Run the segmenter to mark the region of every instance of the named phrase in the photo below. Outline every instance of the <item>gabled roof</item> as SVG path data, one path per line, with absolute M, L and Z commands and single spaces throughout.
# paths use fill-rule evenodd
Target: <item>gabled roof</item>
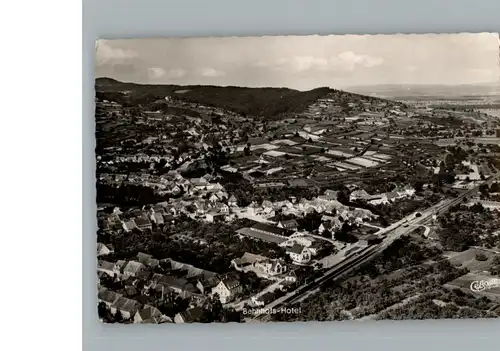
M 180 316 L 181 314 L 183 320 L 187 323 L 197 322 L 198 321 L 202 318 L 203 314 L 203 310 L 202 309 L 198 307 L 194 307 L 194 308 L 187 309 L 186 311 L 180 313 Z
M 271 267 L 272 270 L 275 270 L 278 265 L 284 266 L 286 264 L 281 260 L 272 260 Z
M 150 255 L 145 253 L 140 252 L 137 256 L 138 261 L 143 264 L 151 267 L 156 266 L 159 264 L 159 260 L 155 259 Z
M 260 301 L 264 303 L 264 304 L 268 304 L 269 303 L 275 299 L 275 295 L 274 292 L 268 292 L 264 294 L 257 298 L 257 301 Z
M 150 226 L 151 224 L 151 223 L 148 218 L 142 217 L 136 217 L 134 220 L 135 224 L 139 227 L 144 226 Z
M 199 280 L 199 282 L 203 287 L 204 289 L 211 288 L 217 285 L 220 281 L 220 279 L 216 276 L 213 277 L 203 278 Z
M 158 223 L 162 223 L 164 220 L 163 215 L 159 213 L 156 213 L 156 211 L 153 215 L 154 220 Z
M 282 236 L 288 236 L 288 232 L 285 228 L 280 228 L 270 225 L 263 223 L 259 222 L 254 224 L 251 228 L 255 230 L 262 231 L 264 232 Z
M 104 251 L 104 252 L 109 251 L 110 251 L 112 250 L 105 245 L 101 243 L 98 243 L 97 246 L 97 253 L 99 254 Z
M 98 299 L 108 303 L 112 304 L 119 299 L 122 295 L 107 289 L 108 288 L 100 288 L 98 292 Z
M 163 275 L 161 279 L 157 282 L 173 288 L 184 289 L 188 283 L 187 280 L 180 278 L 176 278 L 172 276 Z
M 115 264 L 107 261 L 99 261 L 98 264 L 98 269 L 107 270 L 112 271 L 114 268 Z
M 143 309 L 139 310 L 137 313 L 141 318 L 142 320 L 146 320 L 156 318 L 158 318 L 162 316 L 162 314 L 158 308 L 148 305 L 145 305 Z
M 115 263 L 115 267 L 119 269 L 122 269 L 127 263 L 127 262 L 123 260 L 119 260 Z
M 266 257 L 259 255 L 254 254 L 247 252 L 246 252 L 239 258 L 237 258 L 232 261 L 237 264 L 252 264 L 259 261 L 263 261 L 267 259 Z
M 298 227 L 298 224 L 296 220 L 295 219 L 291 219 L 291 220 L 282 221 L 280 222 L 283 227 L 284 228 L 286 229 Z
M 296 243 L 287 251 L 297 254 L 301 254 L 303 251 L 305 247 L 302 245 Z
M 117 310 L 129 312 L 133 312 L 140 308 L 140 304 L 137 301 L 123 297 L 121 297 L 113 303 L 112 307 L 116 308 Z
M 226 278 L 222 280 L 222 283 L 226 286 L 228 290 L 232 290 L 236 288 L 241 285 L 239 281 L 235 279 L 230 278 Z
M 132 229 L 136 228 L 136 225 L 134 221 L 132 219 L 131 221 L 127 221 L 123 223 L 124 227 L 128 230 L 132 230 Z
M 399 197 L 399 194 L 396 192 L 393 191 L 386 194 L 386 195 L 388 199 L 391 199 Z
M 137 294 L 138 293 L 137 289 L 134 286 L 130 285 L 126 285 L 124 289 L 126 293 L 127 296 L 131 296 L 131 297 Z
M 124 268 L 124 272 L 136 274 L 137 273 L 146 267 L 142 263 L 135 261 L 129 261 Z
M 331 221 L 325 221 L 327 222 L 323 222 L 321 225 L 324 227 L 322 228 L 329 229 L 333 226 L 332 225 Z

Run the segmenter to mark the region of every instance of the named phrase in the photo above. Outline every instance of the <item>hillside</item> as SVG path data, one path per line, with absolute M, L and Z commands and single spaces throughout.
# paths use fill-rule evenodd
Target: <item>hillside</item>
M 338 96 L 339 102 L 345 102 L 362 99 L 375 100 L 375 98 L 368 97 L 323 87 L 304 92 L 286 88 L 260 88 L 205 86 L 152 85 L 146 85 L 130 83 L 124 83 L 108 78 L 97 78 L 95 86 L 97 97 L 118 102 L 127 105 L 147 105 L 153 103 L 159 99 L 163 99 L 168 95 L 184 101 L 222 108 L 244 115 L 272 118 L 288 114 L 303 112 L 318 99 L 333 95 Z

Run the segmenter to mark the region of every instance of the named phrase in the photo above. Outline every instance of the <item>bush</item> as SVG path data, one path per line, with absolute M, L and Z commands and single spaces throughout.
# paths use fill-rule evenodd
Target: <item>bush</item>
M 487 261 L 488 259 L 488 257 L 483 253 L 477 253 L 475 257 L 477 261 Z

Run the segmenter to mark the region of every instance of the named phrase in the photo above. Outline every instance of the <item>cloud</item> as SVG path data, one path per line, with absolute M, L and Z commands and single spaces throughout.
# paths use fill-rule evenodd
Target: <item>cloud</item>
M 96 43 L 96 61 L 98 65 L 107 64 L 105 63 L 117 64 L 129 62 L 133 58 L 137 57 L 137 52 L 133 50 L 129 49 L 115 48 L 109 45 L 108 40 L 98 40 Z
M 311 56 L 299 56 L 293 58 L 292 62 L 292 66 L 294 70 L 299 72 L 311 70 L 312 69 L 319 70 L 328 68 L 329 64 L 328 60 L 323 58 L 319 58 Z
M 173 79 L 178 79 L 184 76 L 185 76 L 186 72 L 185 70 L 178 68 L 166 70 L 162 68 L 156 67 L 151 67 L 153 68 L 148 68 L 148 77 L 151 79 L 158 79 L 162 78 Z
M 369 68 L 381 65 L 385 61 L 381 58 L 367 55 L 358 55 L 351 51 L 347 51 L 337 55 L 339 65 L 345 69 L 350 71 L 360 66 L 362 67 Z
M 381 58 L 367 55 L 359 55 L 350 51 L 346 51 L 334 56 L 328 57 L 304 56 L 297 56 L 289 58 L 282 58 L 278 59 L 273 62 L 260 60 L 255 62 L 252 66 L 260 68 L 269 68 L 277 70 L 294 72 L 296 73 L 316 71 L 342 71 L 349 72 L 360 67 L 369 68 L 381 65 L 385 61 Z
M 200 72 L 201 76 L 206 77 L 221 77 L 226 75 L 225 72 L 211 68 L 204 68 L 200 70 Z
M 164 69 L 156 67 L 152 67 L 154 68 L 148 68 L 148 77 L 151 79 L 157 79 L 162 77 L 165 76 L 165 72 L 166 73 Z

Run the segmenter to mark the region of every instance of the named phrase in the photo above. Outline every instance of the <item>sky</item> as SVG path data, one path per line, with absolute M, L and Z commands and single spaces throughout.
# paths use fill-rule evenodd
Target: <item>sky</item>
M 498 33 L 474 34 L 379 35 L 282 36 L 266 37 L 227 37 L 148 39 L 102 40 L 96 41 L 96 77 L 109 77 L 120 81 L 147 84 L 207 85 L 259 87 L 285 87 L 301 90 L 307 90 L 325 86 L 341 89 L 352 86 L 387 84 L 466 84 L 498 82 L 500 74 Z

